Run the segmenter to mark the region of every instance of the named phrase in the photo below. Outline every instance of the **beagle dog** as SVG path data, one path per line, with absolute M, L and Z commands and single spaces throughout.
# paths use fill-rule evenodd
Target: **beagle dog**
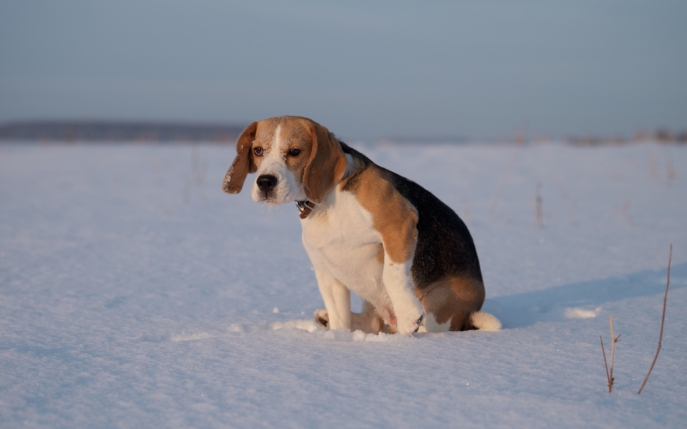
M 498 330 L 502 324 L 493 316 L 480 310 L 486 296 L 476 249 L 468 229 L 454 211 L 421 186 L 377 165 L 364 155 L 340 141 L 322 125 L 303 117 L 285 116 L 266 119 L 249 125 L 238 138 L 236 156 L 223 181 L 223 191 L 232 194 L 240 192 L 248 173 L 257 173 L 251 192 L 253 201 L 273 204 L 296 203 L 300 211 L 303 245 L 314 267 L 318 286 L 326 308 L 315 312 L 315 321 L 331 329 L 361 330 L 367 333 L 381 332 L 407 334 L 420 331 L 437 332 L 475 329 Z M 350 291 L 363 298 L 362 313 L 351 312 Z

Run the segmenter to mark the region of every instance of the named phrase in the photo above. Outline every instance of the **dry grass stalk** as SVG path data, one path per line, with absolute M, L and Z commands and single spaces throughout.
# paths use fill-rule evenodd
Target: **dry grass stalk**
M 655 153 L 654 155 L 653 151 L 650 155 L 649 159 L 649 163 L 650 177 L 655 180 L 659 179 L 658 169 L 657 169 Z
M 536 193 L 535 214 L 536 219 L 536 223 L 539 228 L 543 228 L 543 211 L 542 206 L 541 187 L 541 183 L 537 183 Z
M 662 316 L 659 339 L 656 353 L 650 368 L 637 394 L 641 394 L 641 393 L 647 382 L 657 360 L 661 347 L 662 343 L 662 339 L 667 303 L 667 298 L 669 289 L 670 281 L 670 272 L 672 257 L 672 244 L 670 244 L 670 250 L 668 266 L 667 273 L 667 282 L 664 296 L 664 300 Z
M 619 341 L 621 334 L 616 337 L 614 335 L 613 319 L 613 315 L 611 314 L 609 319 L 610 321 L 610 328 L 612 344 L 611 349 L 610 366 L 610 370 L 607 361 L 602 337 L 600 334 L 600 340 L 606 373 L 609 392 L 612 392 L 612 389 L 614 382 L 613 372 L 614 364 L 615 344 Z
M 194 143 L 192 147 L 191 158 L 191 168 L 192 172 L 193 182 L 196 187 L 200 187 L 206 181 L 207 175 L 208 166 L 206 162 L 201 162 L 200 157 L 200 151 L 198 143 Z
M 674 169 L 672 156 L 669 152 L 666 155 L 666 173 L 668 185 L 669 185 L 673 182 L 672 181 L 676 179 L 677 175 L 677 174 Z
M 601 334 L 600 337 L 600 341 L 602 350 L 602 354 L 604 359 L 605 371 L 606 371 L 607 381 L 609 389 L 609 393 L 610 393 L 612 388 L 612 384 L 609 372 L 603 341 Z
M 522 132 L 516 133 L 514 140 L 516 141 L 517 150 L 509 166 L 506 171 L 506 173 L 503 177 L 500 187 L 490 209 L 490 216 L 494 216 L 498 207 L 503 194 L 517 163 L 525 143 L 527 132 L 528 122 L 525 122 Z
M 609 319 L 610 323 L 610 329 L 612 342 L 610 362 L 609 385 L 609 392 L 611 392 L 614 381 L 613 373 L 614 365 L 615 345 L 618 341 L 620 337 L 620 333 L 617 338 L 614 336 L 613 315 L 611 312 Z
M 190 196 L 191 190 L 195 190 L 197 194 L 201 197 L 205 203 L 209 200 L 202 190 L 202 186 L 206 179 L 207 175 L 207 163 L 200 161 L 200 149 L 198 143 L 193 143 L 191 150 L 191 178 L 186 180 L 184 191 L 184 204 L 187 205 L 190 203 Z

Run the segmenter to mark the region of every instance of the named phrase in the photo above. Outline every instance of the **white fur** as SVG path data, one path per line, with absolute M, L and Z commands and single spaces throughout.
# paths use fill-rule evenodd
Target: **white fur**
M 306 200 L 305 194 L 293 174 L 288 168 L 286 164 L 285 159 L 288 148 L 288 141 L 281 135 L 281 125 L 278 125 L 275 131 L 273 140 L 269 147 L 264 147 L 263 159 L 256 173 L 256 179 L 262 175 L 268 174 L 277 177 L 278 183 L 272 191 L 269 199 L 265 198 L 265 193 L 259 189 L 256 180 L 253 184 L 251 191 L 252 199 L 256 202 L 262 202 L 276 204 L 282 204 L 292 202 L 296 200 Z
M 488 313 L 482 311 L 478 311 L 471 314 L 471 322 L 473 326 L 480 330 L 489 331 L 499 331 L 502 326 L 500 321 L 494 316 Z
M 400 264 L 392 262 L 388 254 L 385 254 L 383 273 L 382 280 L 391 299 L 397 319 L 397 326 L 398 332 L 408 334 L 413 333 L 418 327 L 418 321 L 424 312 L 422 307 L 413 290 L 413 284 L 410 275 L 410 268 L 412 264 L 412 257 L 404 263 Z
M 425 331 L 435 333 L 448 332 L 450 329 L 451 318 L 446 322 L 442 324 L 438 323 L 434 315 L 429 312 L 426 317 L 425 326 Z

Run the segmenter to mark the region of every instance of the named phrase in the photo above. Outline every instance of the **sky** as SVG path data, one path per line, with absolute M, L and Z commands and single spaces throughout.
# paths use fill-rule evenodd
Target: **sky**
M 26 1 L 4 0 L 0 3 L 0 121 L 51 119 L 169 120 L 242 123 L 277 115 L 308 115 L 347 141 L 373 141 L 388 137 L 508 139 L 524 129 L 531 136 L 566 137 L 576 135 L 630 136 L 634 131 L 667 127 L 676 131 L 687 130 L 687 6 L 686 1 L 434 1 L 430 2 L 386 1 L 319 2 L 315 1 L 128 1 Z

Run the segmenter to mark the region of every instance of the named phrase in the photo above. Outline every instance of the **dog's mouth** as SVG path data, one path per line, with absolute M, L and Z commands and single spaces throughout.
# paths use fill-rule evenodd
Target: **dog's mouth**
M 279 204 L 279 201 L 276 199 L 273 191 L 262 191 L 260 192 L 261 196 L 260 201 L 261 203 L 274 204 Z
M 271 204 L 278 205 L 283 203 L 279 197 L 277 192 L 274 190 L 261 190 L 257 192 L 259 193 L 259 198 L 258 202 L 261 203 Z

